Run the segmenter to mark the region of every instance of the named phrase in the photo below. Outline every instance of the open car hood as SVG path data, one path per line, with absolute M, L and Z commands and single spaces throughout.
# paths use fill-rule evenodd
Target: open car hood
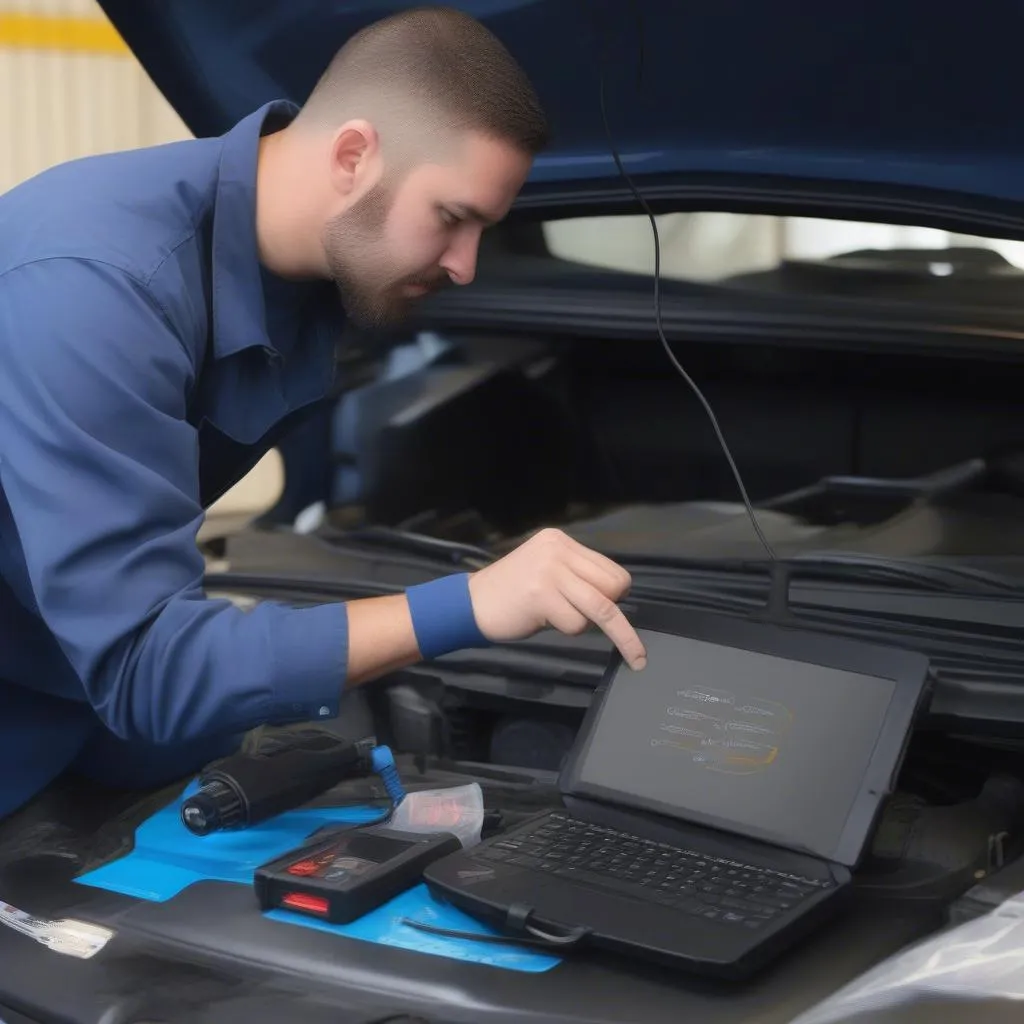
M 984 18 L 940 16 L 926 3 L 864 0 L 852 15 L 830 5 L 808 5 L 797 0 L 724 0 L 684 3 L 679 0 L 456 0 L 455 5 L 484 20 L 524 64 L 541 94 L 555 133 L 554 145 L 536 164 L 528 191 L 550 191 L 617 177 L 601 116 L 600 83 L 603 72 L 608 118 L 624 164 L 635 179 L 719 175 L 744 182 L 768 178 L 779 190 L 796 179 L 885 197 L 884 207 L 902 194 L 920 202 L 1013 217 L 1024 196 L 1024 125 L 1017 100 L 1018 41 L 1024 34 L 1024 7 L 1007 0 L 992 0 Z M 333 53 L 356 29 L 410 4 L 387 0 L 294 0 L 289 4 L 273 0 L 100 0 L 101 6 L 188 127 L 198 135 L 218 134 L 262 103 L 277 97 L 302 101 Z

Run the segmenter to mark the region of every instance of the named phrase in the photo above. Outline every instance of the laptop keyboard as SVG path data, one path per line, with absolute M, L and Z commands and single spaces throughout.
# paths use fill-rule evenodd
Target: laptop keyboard
M 688 915 L 756 930 L 796 907 L 809 896 L 831 886 L 829 882 L 771 870 L 685 848 L 655 842 L 624 832 L 587 823 L 557 813 L 539 821 L 534 828 L 477 848 L 476 857 L 515 864 L 632 897 L 672 907 Z

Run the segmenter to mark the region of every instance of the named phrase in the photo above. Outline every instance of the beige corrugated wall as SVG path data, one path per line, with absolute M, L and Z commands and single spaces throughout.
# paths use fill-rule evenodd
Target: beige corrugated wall
M 80 156 L 159 143 L 189 137 L 187 130 L 123 44 L 93 0 L 0 0 L 0 193 L 46 167 Z M 208 513 L 200 535 L 203 541 L 241 528 L 249 519 L 266 511 L 278 500 L 283 484 L 283 465 L 277 450 L 269 452 L 244 480 L 226 494 Z
M 79 156 L 158 143 L 188 137 L 186 128 L 129 52 L 94 0 L 0 0 L 0 192 L 52 164 Z

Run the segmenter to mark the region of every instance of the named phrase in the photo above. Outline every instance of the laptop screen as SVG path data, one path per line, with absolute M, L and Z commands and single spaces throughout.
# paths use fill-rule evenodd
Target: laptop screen
M 648 667 L 639 675 L 622 666 L 612 681 L 578 769 L 578 783 L 585 788 L 599 787 L 609 798 L 833 859 L 869 765 L 897 685 L 895 681 L 681 636 L 639 630 L 648 651 Z

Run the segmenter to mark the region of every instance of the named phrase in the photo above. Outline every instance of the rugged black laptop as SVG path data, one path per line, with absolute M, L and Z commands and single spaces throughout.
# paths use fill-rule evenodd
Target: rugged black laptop
M 543 814 L 496 838 L 437 861 L 424 874 L 433 891 L 457 906 L 514 934 L 537 938 L 556 936 L 721 976 L 741 977 L 759 968 L 838 909 L 897 775 L 928 678 L 928 661 L 918 654 L 754 622 L 661 609 L 633 617 L 649 651 L 648 669 L 638 675 L 613 657 L 559 780 L 566 811 Z

